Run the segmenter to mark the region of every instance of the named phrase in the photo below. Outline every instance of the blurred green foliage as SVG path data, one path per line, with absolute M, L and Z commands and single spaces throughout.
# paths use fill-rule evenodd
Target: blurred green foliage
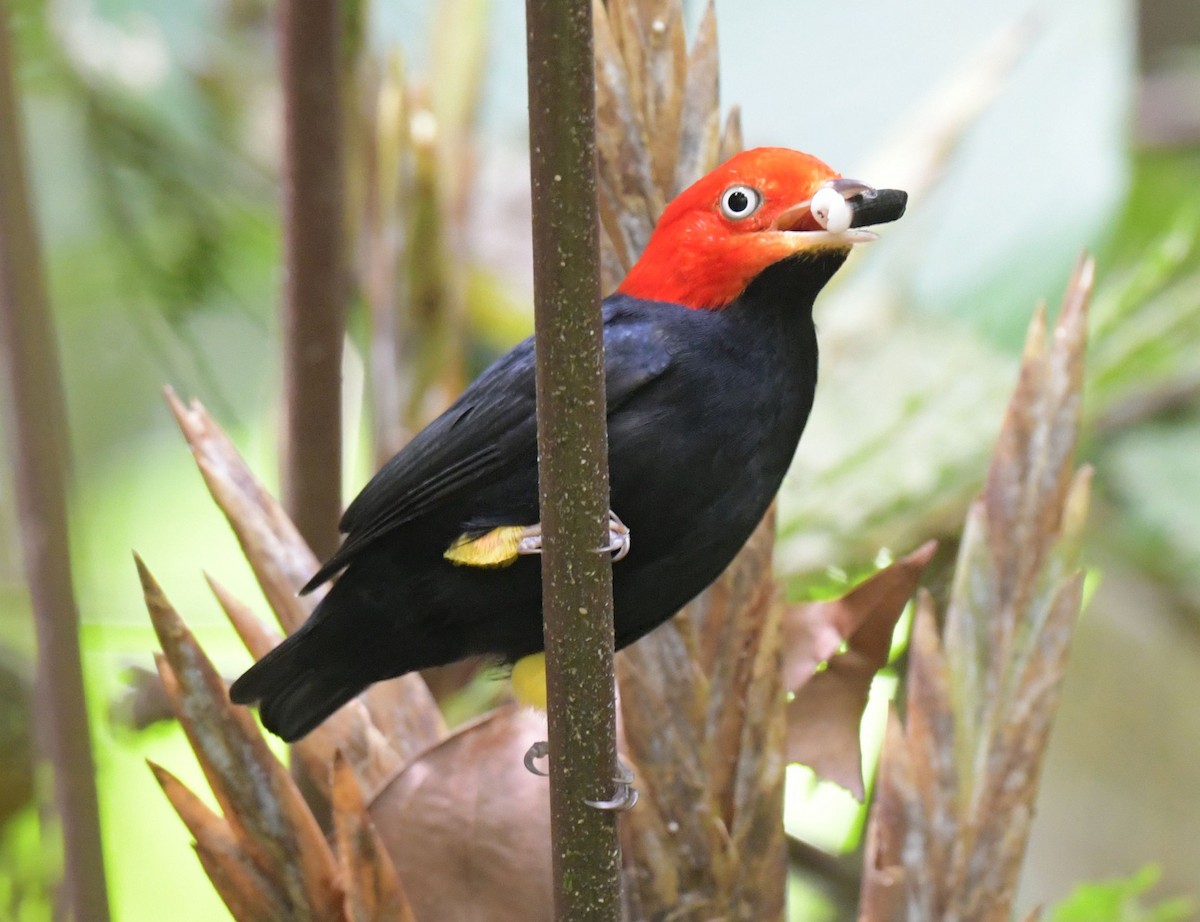
M 1146 866 L 1127 879 L 1080 885 L 1067 899 L 1052 908 L 1047 915 L 1047 922 L 1183 922 L 1194 917 L 1195 906 L 1185 898 L 1166 899 L 1150 904 L 1146 904 L 1145 897 L 1161 877 L 1161 873 L 1155 866 Z

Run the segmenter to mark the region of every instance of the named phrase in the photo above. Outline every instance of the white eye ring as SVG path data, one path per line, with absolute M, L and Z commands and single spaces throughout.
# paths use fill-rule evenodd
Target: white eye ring
M 744 219 L 755 213 L 761 205 L 763 198 L 761 193 L 756 189 L 746 185 L 738 184 L 729 187 L 721 194 L 720 205 L 723 215 L 730 220 L 739 220 Z

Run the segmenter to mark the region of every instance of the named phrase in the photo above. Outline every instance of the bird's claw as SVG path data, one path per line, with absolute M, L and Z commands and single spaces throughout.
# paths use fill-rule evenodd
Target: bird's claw
M 516 551 L 517 555 L 539 555 L 542 551 L 542 544 L 541 523 L 536 523 L 525 528 L 522 532 Z
M 639 791 L 633 786 L 634 772 L 627 766 L 618 760 L 618 773 L 613 779 L 616 786 L 616 791 L 613 797 L 606 800 L 585 800 L 587 805 L 600 810 L 618 812 L 624 812 L 633 808 L 639 800 Z
M 611 509 L 608 514 L 608 543 L 604 546 L 596 549 L 596 553 L 612 553 L 614 562 L 624 559 L 629 552 L 631 547 L 631 531 Z M 517 555 L 537 555 L 542 553 L 542 536 L 541 525 L 539 523 L 526 527 L 522 532 L 516 550 Z
M 613 562 L 621 560 L 629 553 L 631 545 L 631 531 L 620 519 L 613 510 L 609 510 L 608 517 L 608 544 L 597 549 L 597 553 L 611 553 Z
M 549 773 L 541 769 L 535 764 L 537 760 L 547 757 L 549 754 L 549 743 L 545 740 L 541 740 L 533 743 L 526 752 L 523 759 L 523 763 L 526 769 L 532 774 L 543 777 L 547 777 Z

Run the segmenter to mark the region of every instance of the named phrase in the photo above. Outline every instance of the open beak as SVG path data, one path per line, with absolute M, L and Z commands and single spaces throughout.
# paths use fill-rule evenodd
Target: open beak
M 796 251 L 819 248 L 844 247 L 877 239 L 877 234 L 864 228 L 898 220 L 906 212 L 907 192 L 889 189 L 878 190 L 858 180 L 840 178 L 828 181 L 814 197 L 789 207 L 775 219 L 773 230 L 787 232 Z M 842 213 L 834 217 L 824 201 L 814 210 L 814 203 L 824 196 L 828 201 L 827 188 L 838 194 L 845 205 L 837 209 Z M 832 204 L 841 205 L 835 197 Z

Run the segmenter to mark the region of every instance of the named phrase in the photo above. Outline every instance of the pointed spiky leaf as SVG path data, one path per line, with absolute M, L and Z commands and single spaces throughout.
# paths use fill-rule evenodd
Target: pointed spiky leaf
M 617 665 L 626 751 L 635 768 L 642 801 L 622 822 L 629 913 L 633 918 L 772 917 L 782 913 L 785 853 L 781 819 L 783 726 L 778 599 L 770 570 L 771 526 L 764 525 L 724 576 L 683 614 L 619 655 Z M 717 164 L 720 142 L 715 13 L 707 8 L 690 52 L 686 49 L 680 0 L 612 0 L 594 5 L 596 26 L 599 194 L 604 286 L 613 289 L 641 252 L 666 201 Z M 735 118 L 728 137 L 730 146 L 741 139 Z
M 408 745 L 401 739 L 393 746 L 376 727 L 362 701 L 354 700 L 339 710 L 312 732 L 293 745 L 293 750 L 304 764 L 313 782 L 324 795 L 329 796 L 329 767 L 336 752 L 342 751 L 353 766 L 359 783 L 373 795 L 396 774 L 404 764 L 398 748 L 403 749 Z M 258 659 L 278 643 L 280 638 L 217 581 L 209 577 L 208 581 L 220 604 L 249 650 Z
M 628 70 L 615 29 L 623 21 L 618 4 L 609 10 L 595 0 L 594 39 L 596 58 L 597 152 L 598 166 L 597 189 L 603 232 L 601 236 L 604 291 L 614 289 L 644 247 L 664 202 L 654 186 L 649 159 L 647 132 L 631 86 L 640 87 L 640 76 Z
M 294 918 L 333 919 L 341 903 L 332 853 L 285 767 L 271 754 L 248 711 L 230 704 L 226 686 L 141 560 L 136 560 L 148 610 L 164 652 L 159 674 L 219 804 L 237 839 L 260 873 L 272 879 L 287 899 Z
M 261 620 L 251 611 L 250 607 L 239 600 L 224 586 L 210 575 L 205 574 L 205 578 L 212 592 L 243 643 L 254 658 L 258 660 L 282 641 L 282 636 Z
M 287 632 L 293 631 L 303 623 L 322 593 L 300 599 L 296 594 L 319 565 L 282 509 L 245 465 L 232 443 L 196 400 L 186 407 L 169 387 L 165 392 L 166 399 L 190 447 L 211 494 L 228 519 L 269 603 Z
M 151 762 L 150 767 L 168 799 L 193 836 L 198 856 L 223 901 L 238 922 L 255 922 L 262 919 L 283 918 L 287 912 L 287 899 L 270 878 L 262 874 L 241 847 L 229 824 L 220 816 L 212 811 L 194 794 L 167 770 Z
M 716 162 L 721 163 L 731 158 L 745 147 L 742 129 L 740 106 L 734 105 L 729 111 L 721 137 Z
M 278 503 L 251 472 L 229 439 L 197 400 L 186 407 L 169 389 L 166 398 L 189 444 L 214 500 L 226 515 L 272 609 L 286 630 L 293 631 L 307 618 L 322 590 L 302 598 L 295 594 L 317 568 L 317 561 Z M 420 677 L 412 674 L 387 683 L 376 684 L 361 697 L 378 729 L 404 759 L 440 739 L 446 730 L 435 702 Z M 328 762 L 313 777 L 328 778 Z M 366 736 L 367 727 L 359 727 L 355 732 Z
M 942 641 L 930 600 L 924 596 L 918 608 L 910 657 L 906 726 L 902 734 L 889 733 L 881 766 L 880 789 L 869 838 L 871 854 L 863 886 L 863 907 L 891 905 L 897 878 L 903 881 L 905 919 L 957 918 L 996 922 L 1009 918 L 1031 820 L 1040 767 L 1055 711 L 1083 583 L 1075 560 L 1087 507 L 1089 471 L 1071 472 L 1079 428 L 1087 301 L 1093 269 L 1085 260 L 1077 268 L 1049 345 L 1040 309 L 1031 324 L 1019 381 L 1008 409 L 981 498 L 968 511 Z
M 719 104 L 719 59 L 715 8 L 711 0 L 706 6 L 689 56 L 678 140 L 679 151 L 675 172 L 668 190 L 668 198 L 672 198 L 719 163 L 741 150 L 740 137 L 735 148 L 725 157 L 721 148 L 721 120 Z M 737 118 L 737 108 L 730 113 L 731 121 Z
M 903 746 L 904 732 L 894 712 L 889 712 L 880 764 L 878 786 L 865 836 L 864 870 L 859 916 L 860 922 L 904 922 L 908 919 L 906 902 L 910 869 L 905 866 L 903 858 L 909 826 L 905 806 L 917 801 L 907 746 Z

